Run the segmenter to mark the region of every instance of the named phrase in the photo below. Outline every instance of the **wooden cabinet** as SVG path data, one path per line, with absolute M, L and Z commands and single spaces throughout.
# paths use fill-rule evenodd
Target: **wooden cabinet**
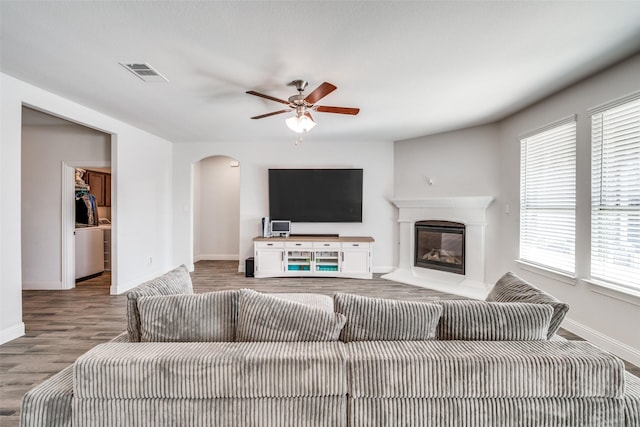
M 111 174 L 88 170 L 86 174 L 86 181 L 90 188 L 90 193 L 93 194 L 96 200 L 96 204 L 100 207 L 111 206 Z
M 254 238 L 255 277 L 317 276 L 334 277 L 343 277 L 367 279 L 372 278 L 371 267 L 371 244 L 374 238 L 368 237 L 322 237 L 310 238 L 306 236 L 293 236 L 284 238 L 268 238 L 258 237 Z
M 104 196 L 105 194 L 105 206 L 110 207 L 111 205 L 111 174 L 106 174 L 105 181 Z

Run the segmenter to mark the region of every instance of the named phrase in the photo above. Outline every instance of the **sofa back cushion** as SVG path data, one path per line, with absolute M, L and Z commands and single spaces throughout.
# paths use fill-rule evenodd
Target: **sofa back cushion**
M 494 302 L 517 302 L 543 304 L 550 305 L 553 309 L 553 314 L 547 334 L 549 340 L 558 330 L 569 308 L 568 304 L 562 302 L 556 298 L 522 279 L 513 273 L 508 272 L 499 279 L 487 297 L 485 301 Z
M 321 308 L 260 293 L 247 289 L 240 290 L 238 309 L 238 315 L 236 333 L 236 341 L 254 341 L 258 342 L 277 341 L 337 341 L 346 320 L 344 315 Z
M 331 312 L 334 312 L 334 301 L 333 297 L 327 295 L 312 293 L 267 293 L 265 294 L 289 301 L 301 303 L 306 305 L 313 306 L 324 309 Z
M 163 275 L 142 284 L 128 292 L 127 297 L 127 328 L 131 342 L 140 342 L 141 337 L 140 332 L 140 318 L 137 303 L 138 298 L 144 296 L 166 295 L 179 294 L 193 294 L 193 289 L 191 279 L 188 271 L 185 265 L 181 265 L 173 270 L 168 272 Z
M 401 301 L 389 299 L 367 297 L 351 294 L 337 293 L 334 298 L 336 311 L 345 315 L 347 319 L 346 324 L 340 336 L 341 340 L 345 342 L 375 340 L 426 340 L 435 339 L 437 326 L 443 307 L 435 303 L 430 303 L 411 301 Z
M 545 340 L 553 311 L 549 305 L 521 303 L 500 303 L 466 300 L 452 300 L 450 301 L 439 301 L 443 308 L 438 327 L 437 336 L 439 340 L 470 340 L 493 341 L 518 341 Z
M 357 342 L 345 344 L 349 353 L 350 397 L 356 399 L 365 397 L 386 399 L 405 398 L 434 398 L 445 401 L 451 398 L 477 399 L 494 398 L 507 404 L 509 399 L 561 398 L 619 398 L 625 394 L 624 364 L 615 356 L 587 342 L 573 341 L 448 341 L 426 340 L 422 341 L 379 341 Z M 465 423 L 464 426 L 475 425 L 537 425 L 535 421 L 515 418 L 506 423 L 493 422 L 488 424 Z M 544 425 L 567 425 L 567 419 L 556 413 L 555 421 Z M 453 425 L 446 418 L 436 425 Z M 612 403 L 616 408 L 621 403 Z M 594 425 L 604 425 L 595 421 Z
M 201 342 L 234 341 L 236 325 L 238 299 L 239 291 L 235 290 L 222 291 L 199 294 L 152 296 L 139 297 L 137 302 L 140 318 L 141 342 Z
M 161 408 L 171 400 L 188 412 L 197 407 L 195 400 L 230 399 L 253 399 L 302 397 L 344 396 L 347 392 L 347 365 L 343 342 L 250 342 L 191 342 L 187 343 L 108 343 L 98 345 L 79 357 L 73 367 L 74 399 L 89 399 L 108 402 L 112 404 L 133 399 L 151 401 L 156 409 Z M 202 424 L 180 424 L 168 417 L 163 426 L 221 425 L 216 423 Z M 257 414 L 252 426 L 271 425 L 285 425 L 267 423 Z M 141 416 L 139 425 L 133 422 L 118 424 L 152 426 Z M 301 422 L 297 425 L 309 426 L 318 424 Z M 116 425 L 106 420 L 101 425 Z M 293 419 L 288 421 L 287 425 L 296 425 Z M 237 423 L 223 425 L 246 425 Z

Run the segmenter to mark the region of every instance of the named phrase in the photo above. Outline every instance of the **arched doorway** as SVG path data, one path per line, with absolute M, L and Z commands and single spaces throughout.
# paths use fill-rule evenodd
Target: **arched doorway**
M 194 262 L 202 260 L 239 260 L 240 186 L 240 162 L 228 156 L 217 155 L 202 159 L 194 164 L 193 177 L 194 204 L 193 209 L 193 246 Z

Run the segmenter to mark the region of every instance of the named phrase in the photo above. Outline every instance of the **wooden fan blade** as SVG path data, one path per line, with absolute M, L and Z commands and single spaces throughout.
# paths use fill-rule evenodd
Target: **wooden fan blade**
M 309 112 L 305 112 L 305 116 L 309 118 L 310 119 L 315 122 L 315 121 Z
M 259 119 L 275 115 L 284 113 L 292 111 L 289 109 L 283 109 L 285 110 L 274 111 L 276 112 L 267 113 L 262 115 L 251 117 L 251 119 Z
M 246 93 L 252 95 L 264 98 L 287 105 L 291 104 L 287 101 L 263 94 L 253 91 L 246 91 Z
M 315 110 L 319 112 L 332 113 L 342 114 L 357 115 L 361 109 L 357 108 L 339 107 L 329 106 L 316 106 Z
M 321 99 L 338 88 L 331 83 L 325 82 L 318 87 L 308 95 L 306 96 L 305 101 L 310 104 L 314 104 Z

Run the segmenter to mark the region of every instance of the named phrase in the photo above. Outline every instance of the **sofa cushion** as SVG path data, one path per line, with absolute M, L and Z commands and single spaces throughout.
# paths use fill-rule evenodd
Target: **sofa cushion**
M 324 309 L 263 294 L 247 289 L 240 290 L 236 336 L 236 341 L 334 341 L 338 339 L 346 320 L 344 315 L 328 311 Z
M 239 290 L 227 290 L 200 294 L 153 296 L 138 297 L 137 304 L 140 318 L 141 342 L 193 342 L 234 341 L 235 335 L 238 299 Z
M 344 352 L 344 343 L 338 342 L 242 342 L 214 342 L 210 343 L 107 343 L 96 346 L 78 358 L 74 365 L 74 399 L 190 399 L 337 396 L 345 395 L 347 390 L 346 360 Z
M 496 283 L 486 299 L 486 301 L 503 302 L 521 302 L 543 304 L 549 304 L 553 309 L 553 315 L 549 327 L 547 338 L 551 338 L 558 330 L 569 308 L 568 304 L 562 302 L 551 295 L 527 282 L 511 272 L 506 272 Z
M 140 285 L 128 292 L 127 297 L 127 328 L 131 342 L 139 342 L 141 338 L 140 333 L 140 319 L 137 304 L 137 299 L 142 296 L 166 295 L 179 294 L 193 294 L 191 278 L 186 265 L 182 265 L 168 272 L 161 276 Z
M 418 302 L 366 297 L 353 294 L 338 293 L 334 296 L 336 311 L 345 315 L 347 319 L 346 324 L 341 334 L 341 340 L 345 342 L 369 340 L 426 340 L 435 338 L 436 330 L 443 306 L 433 303 Z
M 437 338 L 443 340 L 476 340 L 493 341 L 516 340 L 522 341 L 537 340 L 545 340 L 553 311 L 550 306 L 538 304 L 518 303 L 501 303 L 467 300 L 452 300 L 448 301 L 439 301 L 443 308 L 437 331 Z
M 393 398 L 398 397 L 444 398 L 500 398 L 561 397 L 565 398 L 594 397 L 621 398 L 624 392 L 624 365 L 619 359 L 587 342 L 571 341 L 563 342 L 547 341 L 365 341 L 345 344 L 348 352 L 350 381 L 349 395 L 356 398 L 363 397 Z
M 332 297 L 327 295 L 312 293 L 266 293 L 266 295 L 270 295 L 282 299 L 320 308 L 333 312 L 334 312 L 334 301 Z

